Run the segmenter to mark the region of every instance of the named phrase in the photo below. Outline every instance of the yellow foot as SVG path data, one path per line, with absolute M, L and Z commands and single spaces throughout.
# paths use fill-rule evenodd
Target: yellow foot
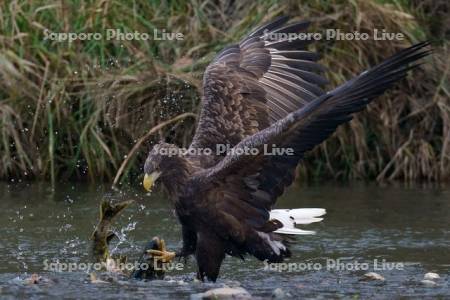
M 159 250 L 152 250 L 154 249 L 147 250 L 147 253 L 152 256 L 154 257 L 152 258 L 159 260 L 164 263 L 172 261 L 175 257 L 175 252 L 167 251 L 166 248 L 165 241 L 162 239 L 160 239 L 158 245 L 159 243 Z

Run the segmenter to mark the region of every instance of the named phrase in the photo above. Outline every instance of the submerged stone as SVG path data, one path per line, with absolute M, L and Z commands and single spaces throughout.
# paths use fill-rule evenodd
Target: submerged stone
M 365 274 L 364 274 L 360 280 L 361 281 L 385 281 L 385 278 L 379 274 L 374 272 L 369 272 Z
M 437 283 L 431 280 L 422 280 L 421 283 L 422 284 L 429 287 L 432 287 L 437 285 Z
M 433 280 L 440 279 L 440 278 L 439 274 L 431 272 L 427 273 L 424 276 L 424 280 Z
M 280 288 L 276 288 L 272 293 L 272 299 L 285 299 L 290 297 L 291 296 L 290 294 L 285 292 L 284 290 Z
M 239 287 L 234 288 L 226 287 L 218 288 L 209 290 L 203 293 L 195 294 L 191 295 L 191 300 L 202 300 L 209 299 L 226 300 L 230 299 L 236 300 L 234 299 L 243 300 L 252 299 L 250 293 L 243 288 Z

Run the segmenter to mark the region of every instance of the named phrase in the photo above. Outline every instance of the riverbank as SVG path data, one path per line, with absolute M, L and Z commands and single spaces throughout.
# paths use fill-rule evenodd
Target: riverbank
M 184 147 L 188 145 L 195 129 L 195 116 L 198 112 L 202 73 L 215 54 L 228 44 L 236 42 L 258 24 L 265 22 L 287 10 L 290 15 L 312 20 L 311 32 L 324 32 L 330 29 L 338 29 L 342 32 L 372 32 L 376 29 L 405 36 L 404 40 L 320 40 L 311 43 L 311 48 L 321 54 L 323 63 L 329 70 L 330 89 L 412 43 L 428 39 L 433 43 L 434 55 L 404 81 L 345 126 L 307 157 L 299 170 L 301 180 L 316 179 L 363 180 L 448 181 L 450 174 L 450 128 L 449 53 L 447 1 L 376 1 L 332 2 L 325 5 L 318 1 L 291 2 L 281 5 L 266 1 L 257 2 L 241 1 L 228 7 L 213 6 L 210 2 L 195 8 L 188 0 L 165 5 L 155 1 L 139 3 L 127 8 L 119 1 L 103 1 L 91 4 L 84 1 L 60 2 L 50 5 L 40 4 L 36 1 L 5 2 L 1 5 L 0 27 L 0 179 L 22 179 L 111 181 L 120 173 L 117 180 L 125 182 L 141 174 L 141 167 L 151 143 L 163 137 Z M 95 33 L 107 35 L 108 29 L 141 33 L 140 38 L 96 38 Z M 75 40 L 55 40 L 50 33 L 77 33 Z M 183 113 L 188 114 L 149 134 L 152 128 Z M 83 37 L 79 33 L 92 33 L 91 38 Z M 143 33 L 148 33 L 149 39 L 144 39 Z

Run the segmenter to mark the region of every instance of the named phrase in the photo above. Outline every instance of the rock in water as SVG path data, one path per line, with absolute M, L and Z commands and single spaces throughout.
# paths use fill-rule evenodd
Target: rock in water
M 437 283 L 431 280 L 422 280 L 421 283 L 422 284 L 429 287 L 433 287 L 437 285 Z
M 105 283 L 110 283 L 106 281 L 98 278 L 97 275 L 98 274 L 92 273 L 89 274 L 90 282 L 94 284 Z
M 369 272 L 365 274 L 364 274 L 360 280 L 361 281 L 385 281 L 385 278 L 379 274 L 374 272 Z
M 55 279 L 51 279 L 47 277 L 39 275 L 40 274 L 33 273 L 30 277 L 23 279 L 23 283 L 32 285 L 39 284 L 47 284 L 56 283 Z M 1 296 L 1 292 L 0 290 L 0 294 Z
M 25 283 L 30 284 L 37 284 L 41 282 L 41 277 L 37 274 L 35 273 L 33 274 L 28 278 L 24 280 Z
M 290 297 L 290 295 L 289 293 L 285 293 L 283 289 L 279 288 L 276 288 L 272 293 L 272 299 L 285 299 L 289 297 Z
M 433 280 L 440 279 L 440 276 L 436 273 L 428 272 L 430 273 L 426 273 L 424 276 L 424 280 Z
M 203 293 L 191 295 L 191 300 L 209 299 L 226 300 L 242 300 L 253 299 L 249 292 L 244 289 L 239 287 L 234 288 L 226 287 L 218 288 L 209 290 Z

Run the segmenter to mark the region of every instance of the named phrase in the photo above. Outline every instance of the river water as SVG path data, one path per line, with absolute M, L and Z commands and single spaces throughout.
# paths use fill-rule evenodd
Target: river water
M 130 262 L 137 258 L 145 243 L 156 235 L 166 239 L 168 248 L 174 250 L 180 247 L 180 228 L 175 220 L 169 203 L 162 194 L 145 195 L 141 190 L 111 191 L 108 187 L 83 184 L 60 184 L 53 190 L 45 183 L 0 184 L 0 298 L 32 297 L 37 299 L 66 298 L 106 299 L 111 298 L 189 299 L 190 295 L 225 285 L 245 287 L 255 298 L 269 298 L 278 287 L 290 298 L 388 298 L 405 296 L 450 298 L 450 189 L 443 187 L 427 187 L 381 186 L 358 184 L 341 185 L 333 184 L 293 187 L 276 203 L 279 208 L 314 207 L 326 208 L 327 214 L 323 222 L 305 226 L 300 228 L 317 231 L 316 235 L 298 237 L 291 245 L 292 257 L 283 265 L 267 265 L 247 256 L 245 261 L 229 257 L 224 261 L 218 283 L 202 283 L 195 280 L 195 261 L 192 257 L 181 270 L 168 270 L 167 279 L 148 282 L 129 280 L 117 280 L 107 283 L 92 283 L 85 268 L 91 263 L 89 238 L 97 221 L 99 201 L 103 198 L 131 198 L 137 201 L 120 215 L 113 225 L 120 239 L 111 245 L 112 253 L 127 255 Z M 435 272 L 441 276 L 432 287 L 421 283 L 426 272 Z M 386 281 L 360 281 L 362 274 L 374 271 L 383 276 Z M 77 266 L 77 270 L 56 272 L 55 263 Z M 27 277 L 36 272 L 42 279 L 39 284 L 28 284 Z

